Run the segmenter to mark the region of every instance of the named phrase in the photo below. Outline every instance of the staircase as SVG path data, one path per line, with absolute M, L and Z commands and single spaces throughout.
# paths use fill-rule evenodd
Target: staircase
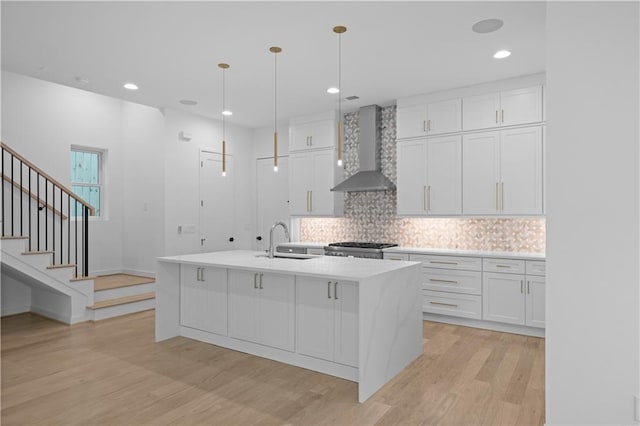
M 109 277 L 89 276 L 89 218 L 94 212 L 93 207 L 5 144 L 1 142 L 2 176 L 1 260 L 3 281 L 14 281 L 30 288 L 30 311 L 70 324 L 85 321 L 94 321 L 154 308 L 155 304 L 155 283 L 153 279 L 131 276 Z

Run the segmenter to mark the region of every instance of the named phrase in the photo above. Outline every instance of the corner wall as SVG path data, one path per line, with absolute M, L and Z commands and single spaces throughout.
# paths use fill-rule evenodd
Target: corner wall
M 640 395 L 640 251 L 639 112 L 639 11 L 637 2 L 548 2 L 547 7 L 547 238 L 546 425 L 634 424 L 634 395 Z

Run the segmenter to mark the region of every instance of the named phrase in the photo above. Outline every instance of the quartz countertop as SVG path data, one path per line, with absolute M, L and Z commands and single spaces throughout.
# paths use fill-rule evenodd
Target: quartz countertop
M 427 254 L 447 255 L 454 256 L 485 257 L 531 260 L 545 260 L 545 253 L 511 252 L 490 251 L 474 250 L 447 249 L 431 248 L 405 247 L 400 247 L 385 248 L 382 252 L 389 253 Z
M 163 257 L 157 259 L 161 262 L 165 262 L 257 271 L 309 276 L 357 281 L 392 271 L 410 267 L 418 264 L 418 262 L 397 261 L 374 259 L 346 258 L 329 256 L 320 256 L 302 260 L 289 258 L 269 258 L 261 251 L 237 250 L 233 251 L 202 253 Z

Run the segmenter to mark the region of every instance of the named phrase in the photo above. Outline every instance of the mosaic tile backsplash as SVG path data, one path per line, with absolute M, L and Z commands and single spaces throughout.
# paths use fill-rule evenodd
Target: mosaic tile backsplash
M 330 242 L 345 241 L 390 242 L 409 247 L 542 253 L 545 251 L 545 218 L 396 218 L 396 193 L 392 191 L 345 193 L 344 218 L 300 218 L 300 236 L 302 242 Z M 396 184 L 396 106 L 382 107 L 381 133 L 382 137 L 381 152 L 381 172 Z M 358 126 L 359 112 L 352 112 L 344 115 L 344 148 L 345 178 L 354 174 L 359 169 L 358 154 Z

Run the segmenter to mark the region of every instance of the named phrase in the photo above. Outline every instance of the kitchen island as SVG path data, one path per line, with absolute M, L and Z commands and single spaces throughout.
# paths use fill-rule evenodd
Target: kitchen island
M 240 250 L 175 256 L 159 258 L 156 282 L 156 341 L 182 336 L 358 382 L 358 400 L 362 403 L 422 353 L 421 263 L 413 262 L 331 257 L 326 256 L 307 259 L 267 258 L 262 252 Z

